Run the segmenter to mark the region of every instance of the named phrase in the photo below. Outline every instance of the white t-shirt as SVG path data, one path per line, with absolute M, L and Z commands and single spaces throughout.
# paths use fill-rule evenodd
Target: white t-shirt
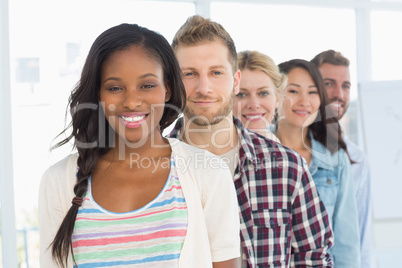
M 236 193 L 230 171 L 222 164 L 222 159 L 206 151 L 191 146 L 177 140 L 168 138 L 175 161 L 178 175 L 186 201 L 188 209 L 188 225 L 187 232 L 179 260 L 179 267 L 212 267 L 212 262 L 218 262 L 238 258 L 240 254 L 240 223 Z M 71 201 L 74 196 L 73 187 L 76 182 L 77 160 L 77 153 L 67 157 L 46 170 L 41 180 L 39 198 L 39 214 L 40 254 L 40 268 L 57 267 L 51 256 L 51 251 L 48 247 L 53 240 L 60 225 L 71 205 Z M 73 267 L 70 255 L 68 267 Z
M 239 148 L 238 143 L 233 149 L 228 152 L 221 155 L 220 156 L 223 160 L 228 166 L 231 172 L 233 178 L 234 176 L 235 170 L 237 166 L 239 159 Z

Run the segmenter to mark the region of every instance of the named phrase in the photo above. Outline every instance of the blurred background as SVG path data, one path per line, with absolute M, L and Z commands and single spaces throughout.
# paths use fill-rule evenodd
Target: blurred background
M 53 151 L 49 151 L 54 139 L 69 122 L 66 112 L 67 101 L 71 90 L 78 81 L 82 67 L 90 46 L 96 37 L 107 28 L 125 22 L 138 24 L 159 32 L 170 42 L 178 29 L 190 15 L 199 14 L 221 23 L 228 31 L 236 43 L 237 50 L 258 50 L 272 57 L 277 64 L 293 58 L 311 59 L 322 50 L 333 49 L 339 51 L 351 61 L 351 102 L 347 114 L 341 122 L 346 134 L 367 153 L 372 167 L 373 201 L 373 268 L 401 267 L 398 256 L 402 255 L 402 198 L 399 192 L 402 187 L 402 177 L 398 171 L 402 166 L 402 114 L 399 103 L 402 97 L 402 40 L 401 36 L 402 20 L 402 0 L 272 0 L 192 1 L 78 0 L 0 0 L 0 182 L 0 267 L 39 267 L 39 243 L 37 221 L 37 206 L 39 183 L 42 175 L 47 167 L 71 153 L 72 147 L 67 145 Z

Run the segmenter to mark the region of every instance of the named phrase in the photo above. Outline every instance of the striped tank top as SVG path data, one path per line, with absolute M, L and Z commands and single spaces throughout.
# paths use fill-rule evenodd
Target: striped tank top
M 88 190 L 81 207 L 79 209 L 75 223 L 72 240 L 74 258 L 78 268 L 92 267 L 133 267 L 137 268 L 162 267 L 177 268 L 181 251 L 187 230 L 187 207 L 177 174 L 173 158 L 171 158 L 171 168 L 169 176 L 163 189 L 155 199 L 140 209 L 125 213 L 116 213 L 105 210 L 92 199 L 91 180 L 89 180 Z

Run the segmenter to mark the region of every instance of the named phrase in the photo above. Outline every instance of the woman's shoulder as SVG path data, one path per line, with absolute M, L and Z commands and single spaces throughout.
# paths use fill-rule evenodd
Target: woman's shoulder
M 42 181 L 46 181 L 51 180 L 53 184 L 54 183 L 68 183 L 70 180 L 68 179 L 75 180 L 75 175 L 77 171 L 77 162 L 78 154 L 71 154 L 53 164 L 49 167 L 47 169 L 44 173 L 42 177 Z
M 316 140 L 311 136 L 311 153 L 313 157 L 312 159 L 316 164 L 318 166 L 322 168 L 331 169 L 335 167 L 343 167 L 348 164 L 347 163 L 349 160 L 348 156 L 345 151 L 341 148 L 338 148 L 338 150 L 334 152 L 332 152 L 325 146 L 320 142 Z
M 68 155 L 67 156 L 51 165 L 48 169 L 48 170 L 53 172 L 58 171 L 64 171 L 65 169 L 73 167 L 73 166 L 76 167 L 77 165 L 78 154 L 76 153 Z
M 351 164 L 349 156 L 345 150 L 341 148 L 338 151 L 338 157 L 340 164 L 342 164 L 344 166 L 349 165 Z

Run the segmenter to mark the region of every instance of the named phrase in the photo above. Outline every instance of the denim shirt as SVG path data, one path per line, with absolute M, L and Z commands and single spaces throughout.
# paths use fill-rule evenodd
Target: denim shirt
M 342 148 L 333 154 L 323 145 L 314 139 L 310 133 L 312 145 L 312 157 L 309 168 L 311 174 L 318 190 L 320 197 L 325 205 L 334 234 L 335 239 L 333 248 L 329 251 L 334 260 L 334 267 L 338 268 L 343 267 L 347 268 L 356 267 L 360 267 L 360 238 L 357 209 L 354 192 L 354 183 L 351 168 L 350 161 L 345 151 Z
M 372 232 L 371 191 L 371 183 L 370 168 L 367 156 L 364 153 L 357 145 L 352 142 L 344 135 L 344 139 L 350 156 L 356 162 L 351 166 L 354 179 L 355 191 L 355 195 L 357 206 L 359 223 L 360 233 L 361 259 L 361 268 L 370 268 L 373 264 L 371 263 L 372 255 Z

